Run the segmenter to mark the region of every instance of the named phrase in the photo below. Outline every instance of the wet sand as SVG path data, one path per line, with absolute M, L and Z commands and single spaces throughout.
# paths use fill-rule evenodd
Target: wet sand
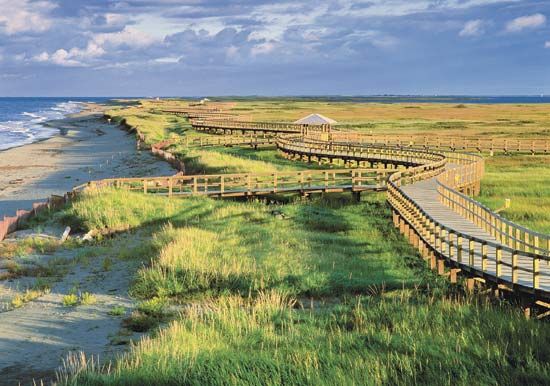
M 115 125 L 110 125 L 102 119 L 105 106 L 89 104 L 85 111 L 62 120 L 48 122 L 48 125 L 60 129 L 59 135 L 44 141 L 6 150 L 0 152 L 0 217 L 14 215 L 17 209 L 30 209 L 33 202 L 44 201 L 52 195 L 63 195 L 75 186 L 91 180 L 113 177 L 124 177 L 162 175 L 171 175 L 176 172 L 165 162 L 154 157 L 147 151 L 137 151 L 135 137 Z

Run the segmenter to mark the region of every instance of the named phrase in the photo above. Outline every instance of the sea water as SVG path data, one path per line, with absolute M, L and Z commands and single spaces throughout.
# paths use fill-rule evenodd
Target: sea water
M 60 133 L 59 129 L 44 126 L 43 123 L 47 121 L 64 118 L 66 115 L 76 113 L 82 110 L 85 102 L 104 102 L 108 98 L 0 98 L 0 150 L 16 147 L 48 138 Z

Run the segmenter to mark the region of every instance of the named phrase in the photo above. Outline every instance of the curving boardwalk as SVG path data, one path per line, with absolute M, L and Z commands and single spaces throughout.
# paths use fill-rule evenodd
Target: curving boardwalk
M 546 140 L 502 139 L 480 140 L 453 138 L 439 138 L 435 140 L 412 138 L 406 143 L 399 139 L 386 137 L 382 140 L 360 134 L 335 132 L 325 125 L 317 127 L 284 123 L 248 122 L 220 119 L 223 111 L 170 111 L 169 112 L 202 117 L 191 121 L 196 130 L 227 134 L 251 132 L 253 136 L 236 139 L 206 141 L 202 143 L 187 143 L 188 146 L 259 145 L 275 143 L 280 151 L 290 159 L 321 163 L 343 162 L 348 169 L 258 174 L 159 177 L 148 179 L 122 179 L 94 181 L 87 185 L 98 187 L 109 186 L 171 196 L 205 195 L 222 197 L 231 196 L 251 196 L 284 192 L 321 193 L 350 191 L 358 194 L 363 191 L 387 190 L 389 203 L 392 207 L 394 224 L 427 261 L 432 268 L 456 283 L 459 275 L 465 277 L 467 287 L 472 288 L 477 281 L 483 283 L 496 293 L 503 292 L 513 293 L 520 299 L 527 313 L 533 305 L 550 309 L 550 236 L 532 231 L 506 220 L 471 198 L 479 193 L 480 182 L 484 169 L 484 161 L 482 155 L 466 153 L 464 151 L 548 153 L 550 142 Z M 276 136 L 258 139 L 257 134 L 268 134 Z
M 517 277 L 513 278 L 513 252 L 501 249 L 500 264 L 497 265 L 497 254 L 498 249 L 495 245 L 504 245 L 492 234 L 443 204 L 440 200 L 436 178 L 417 182 L 402 188 L 403 192 L 437 222 L 459 234 L 470 235 L 487 242 L 486 254 L 482 253 L 481 242 L 471 259 L 463 253 L 469 249 L 469 240 L 463 237 L 460 244 L 458 238 L 443 243 L 442 255 L 461 269 L 467 269 L 477 274 L 480 278 L 493 281 L 497 284 L 504 285 L 515 285 L 522 286 L 526 290 L 533 289 L 533 259 L 520 255 L 515 265 L 517 269 Z M 539 280 L 538 287 L 541 292 L 550 292 L 550 267 L 546 261 L 539 268 Z M 460 248 L 462 252 L 461 257 L 457 252 Z M 451 169 L 455 165 L 450 165 Z

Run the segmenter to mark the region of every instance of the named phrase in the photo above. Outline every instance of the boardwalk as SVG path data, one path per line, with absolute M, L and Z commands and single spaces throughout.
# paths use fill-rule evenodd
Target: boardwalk
M 457 213 L 441 202 L 437 188 L 436 177 L 403 187 L 403 191 L 430 216 L 435 220 L 446 227 L 458 233 L 469 235 L 488 243 L 485 255 L 485 261 L 480 247 L 476 249 L 472 260 L 464 251 L 469 251 L 469 240 L 463 237 L 460 246 L 457 238 L 450 241 L 443 241 L 443 254 L 462 268 L 471 268 L 476 271 L 479 276 L 493 281 L 498 284 L 516 284 L 528 288 L 533 288 L 533 262 L 530 258 L 518 256 L 517 269 L 518 279 L 513 278 L 512 265 L 512 253 L 502 250 L 499 272 L 497 274 L 497 248 L 489 244 L 502 245 L 493 235 Z M 550 266 L 544 261 L 540 266 L 539 287 L 541 291 L 550 292 Z M 463 253 L 460 259 L 457 252 L 460 248 Z
M 188 146 L 252 146 L 276 144 L 278 149 L 289 159 L 308 162 L 345 164 L 346 169 L 314 170 L 257 174 L 232 174 L 160 177 L 141 179 L 120 178 L 90 182 L 87 186 L 96 188 L 111 187 L 138 191 L 149 194 L 184 197 L 202 195 L 221 197 L 250 196 L 281 193 L 299 193 L 305 195 L 312 193 L 353 192 L 387 190 L 389 204 L 392 208 L 394 224 L 435 270 L 456 282 L 459 275 L 464 275 L 470 288 L 475 281 L 484 283 L 496 291 L 509 291 L 520 296 L 528 311 L 533 304 L 550 308 L 550 236 L 531 231 L 502 218 L 470 197 L 479 193 L 480 182 L 484 169 L 484 161 L 482 155 L 465 153 L 464 149 L 480 152 L 500 152 L 547 153 L 550 145 L 547 140 L 500 139 L 480 140 L 449 138 L 439 138 L 435 141 L 425 138 L 410 138 L 409 143 L 389 138 L 382 140 L 352 133 L 333 132 L 326 126 L 316 128 L 284 123 L 244 122 L 220 119 L 212 120 L 205 119 L 191 121 L 195 129 L 227 134 L 251 132 L 250 136 L 225 139 L 201 139 L 184 142 Z M 218 111 L 201 111 L 214 115 L 223 113 Z M 258 137 L 262 133 L 270 136 Z

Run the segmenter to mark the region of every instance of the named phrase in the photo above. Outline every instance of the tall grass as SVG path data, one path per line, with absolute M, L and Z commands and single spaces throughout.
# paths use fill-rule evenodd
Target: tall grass
M 131 352 L 106 373 L 100 373 L 82 368 L 69 383 L 76 385 L 127 385 L 150 384 L 177 385 L 294 385 L 387 384 L 398 385 L 421 384 L 545 384 L 550 374 L 550 348 L 540 343 L 550 339 L 550 332 L 544 325 L 527 322 L 514 312 L 469 301 L 440 300 L 412 291 L 378 297 L 360 297 L 338 306 L 315 309 L 296 309 L 296 301 L 277 292 L 266 292 L 253 299 L 228 297 L 188 308 L 180 318 L 153 338 L 147 338 L 132 348 Z
M 545 233 L 550 233 L 550 183 L 550 156 L 531 156 L 513 155 L 511 156 L 500 156 L 488 158 L 486 162 L 486 174 L 482 181 L 480 201 L 493 209 L 503 209 L 501 213 L 504 217 L 534 230 Z M 510 199 L 510 208 L 504 209 L 504 205 L 506 199 Z
M 414 252 L 392 228 L 383 194 L 373 196 L 359 204 L 353 204 L 350 197 L 343 196 L 273 207 L 261 202 L 242 202 L 216 201 L 206 198 L 193 198 L 182 200 L 148 196 L 137 193 L 105 190 L 86 194 L 58 216 L 61 220 L 70 222 L 73 226 L 97 231 L 149 229 L 154 236 L 149 242 L 155 246 L 142 249 L 153 253 L 160 249 L 159 255 L 145 256 L 153 259 L 151 266 L 141 269 L 132 292 L 139 297 L 166 296 L 181 299 L 229 292 L 243 294 L 274 288 L 299 296 L 319 296 L 363 293 L 374 285 L 384 285 L 389 288 L 399 288 L 419 283 L 423 279 L 412 274 L 410 265 L 418 261 Z

